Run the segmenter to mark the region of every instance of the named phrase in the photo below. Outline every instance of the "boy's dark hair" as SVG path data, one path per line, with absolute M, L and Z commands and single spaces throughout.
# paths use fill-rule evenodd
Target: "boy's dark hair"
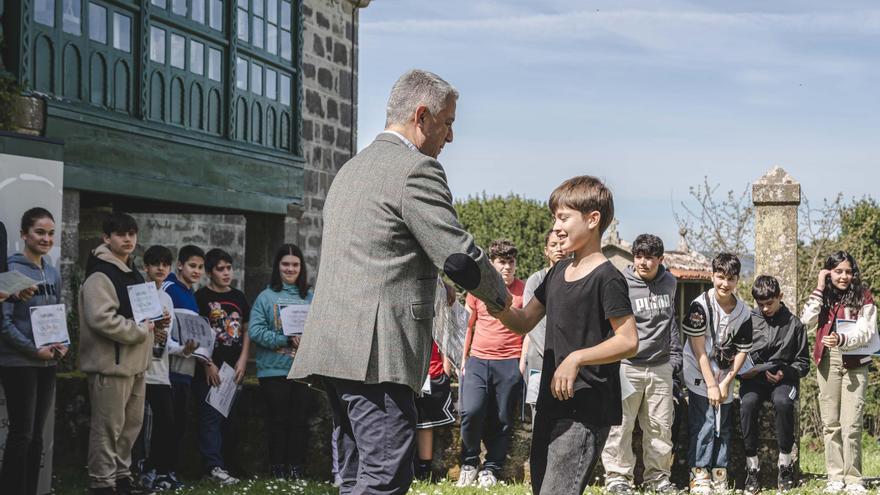
M 26 210 L 21 218 L 21 233 L 27 233 L 30 228 L 39 220 L 46 218 L 50 218 L 54 223 L 54 218 L 50 212 L 46 209 L 41 207 L 36 207 Z
M 555 214 L 556 210 L 561 207 L 571 208 L 585 214 L 595 211 L 600 212 L 599 234 L 603 234 L 614 218 L 614 206 L 612 193 L 598 178 L 591 176 L 578 176 L 567 180 L 557 187 L 551 194 L 549 201 L 549 206 L 551 213 Z
M 190 258 L 194 257 L 198 257 L 202 258 L 203 263 L 205 260 L 205 254 L 203 250 L 197 246 L 193 245 L 186 245 L 181 247 L 178 253 L 178 263 L 186 263 Z
M 291 255 L 299 258 L 301 265 L 299 274 L 295 284 L 297 286 L 300 297 L 303 299 L 307 298 L 309 288 L 307 268 L 303 254 L 299 247 L 293 244 L 283 244 L 276 252 L 273 262 L 269 287 L 276 292 L 280 292 L 283 288 L 283 283 L 280 270 L 280 263 L 284 256 Z
M 634 240 L 632 247 L 632 252 L 633 256 L 647 256 L 660 257 L 664 255 L 664 245 L 662 241 L 658 236 L 651 234 L 641 234 Z
M 775 277 L 767 275 L 760 275 L 755 280 L 751 292 L 755 301 L 764 301 L 769 299 L 778 297 L 781 293 L 781 289 L 778 281 Z
M 517 258 L 518 251 L 515 245 L 512 241 L 505 239 L 495 239 L 490 245 L 488 250 L 490 260 L 494 260 L 497 258 Z
M 230 254 L 219 248 L 213 248 L 206 253 L 204 258 L 205 262 L 205 269 L 208 273 L 212 272 L 219 262 L 224 261 L 231 265 L 233 264 L 233 260 Z
M 712 273 L 722 273 L 728 276 L 740 276 L 741 263 L 738 257 L 731 253 L 722 252 L 715 256 L 712 261 Z
M 171 265 L 173 257 L 171 250 L 165 246 L 157 245 L 152 245 L 144 252 L 143 259 L 144 265 L 155 266 L 161 264 Z
M 105 235 L 109 236 L 115 233 L 121 235 L 131 233 L 138 233 L 138 227 L 137 223 L 133 217 L 125 213 L 119 212 L 112 212 L 104 220 L 102 226 L 102 230 Z

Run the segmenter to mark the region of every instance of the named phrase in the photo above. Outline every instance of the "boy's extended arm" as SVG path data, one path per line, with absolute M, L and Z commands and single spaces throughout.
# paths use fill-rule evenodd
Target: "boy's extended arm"
M 713 407 L 718 405 L 721 399 L 720 394 L 720 390 L 716 381 L 712 368 L 710 358 L 705 351 L 705 335 L 698 336 L 688 336 L 689 343 L 699 364 L 701 373 L 706 386 L 709 402 Z
M 536 326 L 546 314 L 545 306 L 535 297 L 527 305 L 520 309 L 510 307 L 500 313 L 493 315 L 497 318 L 509 329 L 515 333 L 522 335 L 526 334 Z
M 730 369 L 722 380 L 719 387 L 721 394 L 721 402 L 725 402 L 729 395 L 731 386 L 737 374 L 742 367 L 749 352 L 738 352 L 735 356 L 733 362 L 731 369 Z

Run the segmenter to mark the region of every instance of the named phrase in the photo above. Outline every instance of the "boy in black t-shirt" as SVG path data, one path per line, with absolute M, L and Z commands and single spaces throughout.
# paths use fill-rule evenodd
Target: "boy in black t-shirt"
M 234 441 L 231 420 L 234 408 L 234 403 L 228 419 L 204 401 L 210 386 L 216 386 L 220 384 L 219 370 L 225 363 L 235 370 L 234 380 L 239 384 L 245 373 L 249 352 L 250 342 L 247 332 L 247 324 L 250 308 L 243 292 L 232 287 L 233 269 L 232 258 L 226 251 L 216 248 L 206 252 L 205 266 L 209 281 L 207 286 L 198 290 L 195 294 L 200 314 L 208 319 L 216 335 L 212 359 L 197 370 L 193 382 L 194 392 L 199 409 L 199 446 L 207 472 L 206 477 L 223 485 L 233 484 L 238 481 L 227 473 L 226 461 L 232 463 Z
M 555 218 L 554 231 L 563 244 L 562 249 L 573 256 L 560 260 L 548 273 L 527 306 L 522 309 L 508 308 L 495 315 L 511 330 L 525 335 L 546 315 L 545 353 L 530 457 L 532 485 L 534 494 L 583 493 L 605 443 L 610 427 L 621 423 L 622 416 L 619 360 L 635 355 L 638 347 L 638 337 L 625 278 L 601 253 L 601 236 L 613 218 L 614 207 L 611 193 L 596 177 L 580 176 L 566 181 L 553 191 L 548 204 Z

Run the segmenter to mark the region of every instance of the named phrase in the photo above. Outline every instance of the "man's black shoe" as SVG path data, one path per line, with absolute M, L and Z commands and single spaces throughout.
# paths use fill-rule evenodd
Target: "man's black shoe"
M 780 491 L 784 491 L 792 489 L 796 486 L 795 474 L 793 465 L 780 465 L 778 475 L 778 488 Z

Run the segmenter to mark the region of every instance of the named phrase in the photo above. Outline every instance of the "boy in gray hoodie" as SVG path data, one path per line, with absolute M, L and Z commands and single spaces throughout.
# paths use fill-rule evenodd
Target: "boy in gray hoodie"
M 635 459 L 632 448 L 632 432 L 637 418 L 643 433 L 643 460 L 645 467 L 642 489 L 659 493 L 671 493 L 678 490 L 669 480 L 673 449 L 671 434 L 674 415 L 673 388 L 673 377 L 681 368 L 682 362 L 680 333 L 675 317 L 674 306 L 677 279 L 663 267 L 664 246 L 660 238 L 650 234 L 642 234 L 635 239 L 632 250 L 634 257 L 633 264 L 624 271 L 639 336 L 638 352 L 635 356 L 621 361 L 620 370 L 635 390 L 623 399 L 623 417 L 621 425 L 611 427 L 602 456 L 602 461 L 606 471 L 605 487 L 610 493 L 632 493 Z

